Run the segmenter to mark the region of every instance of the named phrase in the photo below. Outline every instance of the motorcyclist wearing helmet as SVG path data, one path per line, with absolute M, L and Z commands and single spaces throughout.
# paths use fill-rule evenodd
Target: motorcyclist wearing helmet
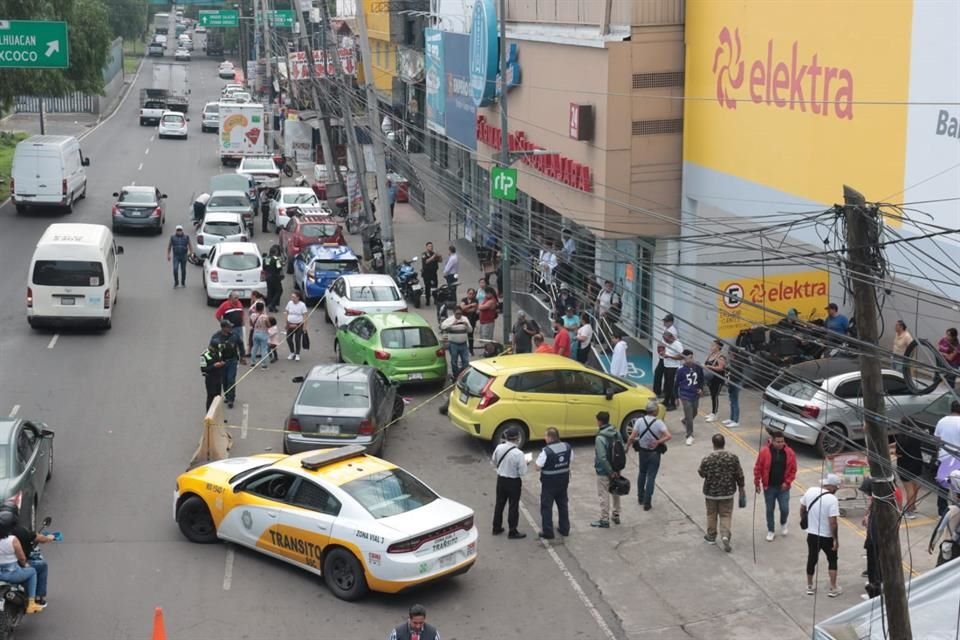
M 952 470 L 948 477 L 951 504 L 941 517 L 931 536 L 928 548 L 928 553 L 933 554 L 935 549 L 937 550 L 937 567 L 960 556 L 960 506 L 956 503 L 960 495 L 960 470 Z
M 17 517 L 15 513 L 9 510 L 0 511 L 0 581 L 6 582 L 10 584 L 23 584 L 27 592 L 28 602 L 26 613 L 30 614 L 37 613 L 43 610 L 43 606 L 37 602 L 38 574 L 36 568 L 29 563 L 26 553 L 17 536 L 13 534 L 13 529 L 17 523 Z

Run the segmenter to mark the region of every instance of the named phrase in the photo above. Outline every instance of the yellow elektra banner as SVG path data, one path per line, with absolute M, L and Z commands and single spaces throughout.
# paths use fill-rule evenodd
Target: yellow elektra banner
M 868 197 L 881 198 L 900 190 L 904 181 L 913 3 L 909 0 L 827 2 L 819 0 L 688 0 L 686 16 L 686 63 L 684 160 L 816 202 L 828 204 L 842 201 L 842 184 L 852 185 Z
M 826 271 L 810 271 L 768 275 L 764 278 L 746 278 L 723 280 L 716 286 L 722 293 L 718 294 L 717 336 L 723 339 L 736 338 L 740 331 L 758 325 L 773 324 L 779 321 L 791 308 L 796 309 L 800 319 L 808 321 L 826 316 L 825 308 L 829 302 L 829 275 Z

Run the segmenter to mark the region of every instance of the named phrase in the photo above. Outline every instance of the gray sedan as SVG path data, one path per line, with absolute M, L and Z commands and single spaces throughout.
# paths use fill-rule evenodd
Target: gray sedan
M 38 521 L 37 510 L 48 480 L 52 477 L 54 460 L 53 453 L 53 433 L 42 423 L 12 418 L 0 419 L 0 499 L 16 503 L 20 508 L 22 523 L 34 531 Z
M 253 206 L 246 192 L 237 190 L 216 190 L 211 193 L 206 205 L 206 211 L 209 213 L 237 213 L 241 215 L 248 230 L 252 238 L 253 232 L 253 223 L 254 211 Z
M 366 447 L 369 454 L 379 455 L 383 448 L 388 426 L 402 415 L 404 406 L 402 397 L 382 373 L 369 366 L 344 364 L 325 364 L 313 367 L 307 376 L 293 379 L 301 385 L 286 422 L 283 446 L 284 453 L 293 453 L 334 446 L 359 445 Z
M 111 210 L 112 226 L 114 232 L 124 229 L 149 229 L 158 234 L 162 233 L 165 220 L 165 201 L 168 194 L 162 194 L 156 186 L 127 186 L 122 188 L 120 192 L 116 192 L 112 195 L 117 199 Z

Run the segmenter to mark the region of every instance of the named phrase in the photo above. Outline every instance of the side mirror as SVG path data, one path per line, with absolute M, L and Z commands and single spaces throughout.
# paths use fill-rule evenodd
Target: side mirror
M 188 123 L 190 120 L 189 116 L 188 118 L 185 118 L 185 119 Z
M 605 393 L 605 397 L 607 401 L 613 400 L 615 394 L 611 391 L 606 391 Z
M 112 193 L 113 197 L 118 198 L 120 194 L 117 192 Z
M 52 519 L 49 515 L 42 520 L 40 527 L 41 530 L 46 528 L 50 526 L 52 523 Z
M 41 437 L 43 438 L 47 438 L 52 439 L 55 437 L 55 433 L 52 431 L 47 429 L 43 429 L 41 432 Z
M 89 157 L 82 159 L 82 163 L 80 164 L 85 167 L 90 166 L 91 162 Z
M 162 194 L 161 197 L 161 199 L 167 199 L 168 197 L 168 195 L 166 194 Z
M 116 248 L 116 252 L 118 255 L 122 255 L 124 254 L 124 250 L 123 246 L 117 246 Z
M 305 377 L 303 376 L 296 376 L 291 379 L 291 383 L 301 384 L 305 381 Z

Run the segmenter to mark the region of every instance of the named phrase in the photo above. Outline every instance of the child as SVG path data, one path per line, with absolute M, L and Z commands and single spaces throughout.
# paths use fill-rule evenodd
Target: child
M 282 340 L 277 320 L 274 316 L 270 316 L 268 321 L 269 325 L 268 332 L 268 339 L 270 359 L 271 362 L 276 362 L 278 358 L 277 350 Z

